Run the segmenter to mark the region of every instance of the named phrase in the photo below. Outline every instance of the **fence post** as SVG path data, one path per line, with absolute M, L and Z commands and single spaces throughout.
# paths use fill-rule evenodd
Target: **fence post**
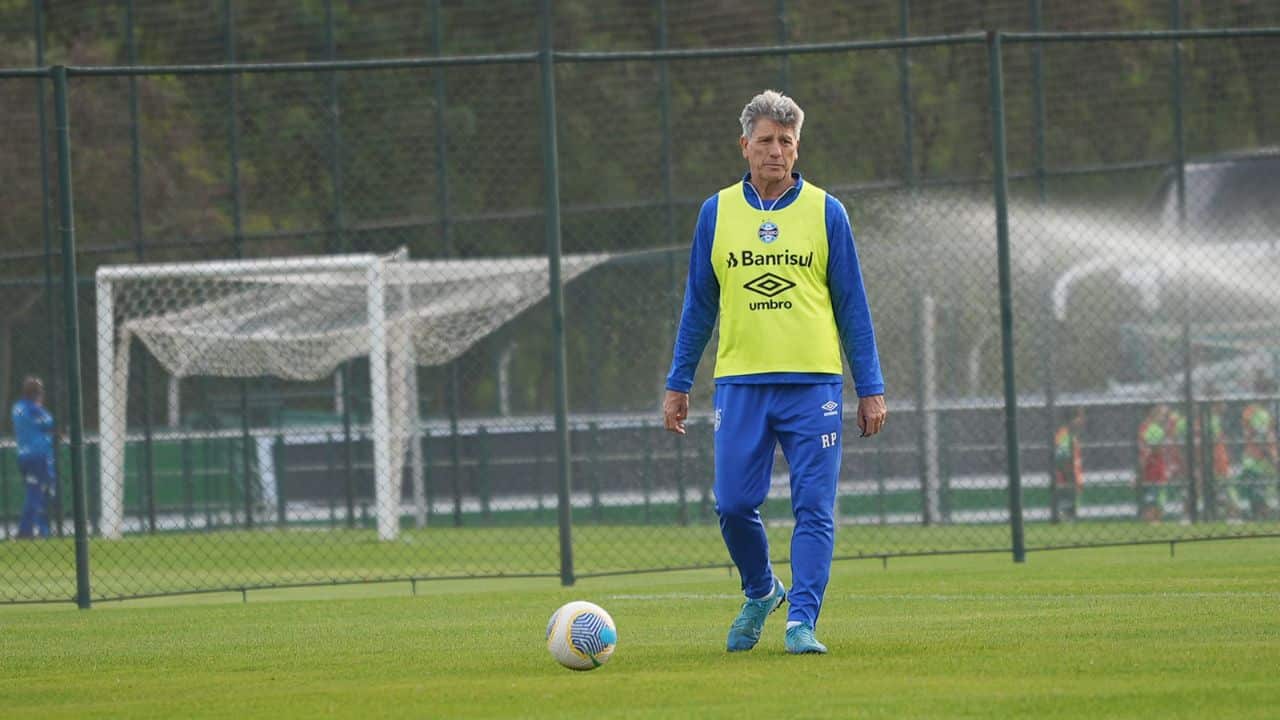
M 229 437 L 226 444 L 227 480 L 225 489 L 228 520 L 229 526 L 234 528 L 239 522 L 236 510 L 235 498 L 237 465 L 235 455 L 235 440 Z
M 1191 335 L 1190 303 L 1192 294 L 1184 282 L 1183 299 L 1183 314 L 1182 349 L 1184 372 L 1183 385 L 1184 395 L 1183 399 L 1184 407 L 1183 415 L 1186 419 L 1186 426 L 1184 430 L 1184 460 L 1186 489 L 1185 508 L 1190 522 L 1194 523 L 1199 521 L 1198 510 L 1199 499 L 1196 478 L 1200 475 L 1195 452 L 1196 442 L 1195 425 L 1196 413 L 1195 394 L 1193 382 L 1193 367 L 1194 357 Z
M 1194 451 L 1195 443 L 1194 421 L 1195 406 L 1193 376 L 1193 345 L 1191 337 L 1191 292 L 1189 283 L 1183 283 L 1183 312 L 1182 347 L 1184 374 L 1184 416 L 1187 420 L 1184 437 L 1184 465 L 1187 469 L 1186 482 L 1187 501 L 1186 505 L 1190 522 L 1198 522 L 1198 501 L 1196 484 L 1197 468 Z M 1186 218 L 1186 169 L 1183 84 L 1181 54 L 1182 46 L 1181 40 L 1173 40 L 1171 52 L 1172 71 L 1171 86 L 1171 99 L 1177 182 L 1178 226 L 1182 231 Z M 1182 25 L 1181 10 L 1181 0 L 1170 0 L 1170 25 L 1172 30 L 1180 30 Z
M 600 465 L 600 453 L 601 447 L 598 424 L 593 421 L 588 424 L 586 443 L 587 456 L 586 461 L 588 484 L 592 521 L 597 525 L 602 522 L 601 485 L 600 479 L 602 472 Z
M 330 71 L 328 75 L 328 103 L 330 154 L 330 172 L 332 196 L 327 253 L 340 253 L 347 251 L 344 229 L 343 180 L 341 161 L 341 135 L 339 122 L 338 83 L 336 72 Z M 339 369 L 343 395 L 342 417 L 344 444 L 344 466 L 347 488 L 347 527 L 355 528 L 354 485 L 354 455 L 352 425 L 352 382 L 351 361 L 344 361 Z M 332 0 L 324 0 L 325 19 L 324 40 L 326 61 L 336 60 L 336 42 Z
M 1058 322 L 1053 305 L 1053 288 L 1051 284 L 1045 290 L 1045 325 L 1042 351 L 1045 377 L 1045 408 L 1047 445 L 1046 462 L 1046 470 L 1049 481 L 1050 509 L 1051 522 L 1056 524 L 1059 520 L 1057 497 L 1057 489 L 1054 476 L 1056 457 L 1055 439 L 1057 426 L 1056 391 L 1056 358 L 1054 350 L 1058 335 Z
M 653 477 L 656 470 L 653 447 L 654 433 L 650 432 L 644 432 L 643 461 L 641 478 L 643 499 L 643 524 L 649 524 L 651 520 L 651 507 L 653 484 Z
M 454 526 L 459 527 L 463 524 L 462 505 L 461 465 L 462 445 L 459 428 L 459 403 L 458 362 L 455 358 L 449 365 L 450 376 L 448 405 L 450 420 L 450 446 L 452 470 L 453 514 Z
M 70 442 L 75 543 L 76 585 L 76 603 L 82 610 L 91 607 L 90 593 L 89 554 L 84 470 L 83 403 L 80 376 L 81 367 L 77 289 L 76 255 L 70 146 L 67 70 L 66 66 L 55 66 L 52 70 L 55 99 L 55 122 L 57 131 L 59 224 L 62 243 L 64 304 L 67 362 L 67 371 Z
M 228 108 L 228 144 L 233 233 L 232 240 L 234 257 L 239 258 L 243 257 L 243 246 L 242 197 L 239 173 L 238 87 L 237 75 L 230 72 L 227 76 Z M 231 0 L 223 0 L 223 6 L 225 61 L 229 64 L 236 63 L 235 22 Z
M 476 488 L 480 499 L 482 520 L 488 523 L 492 518 L 491 512 L 492 489 L 489 474 L 489 455 L 488 430 L 483 424 L 477 428 L 476 443 L 476 459 L 474 469 L 476 476 Z
M 354 529 L 356 525 L 355 519 L 354 469 L 355 465 L 352 422 L 352 409 L 353 399 L 351 391 L 351 381 L 350 362 L 344 362 L 340 368 L 340 380 L 342 387 L 342 397 L 343 467 L 344 473 L 343 477 L 346 515 L 346 524 L 349 529 Z
M 669 62 L 664 59 L 658 61 L 660 93 L 660 120 L 662 167 L 662 192 L 664 207 L 664 226 L 667 244 L 676 244 L 677 238 L 673 197 L 674 175 L 671 124 L 671 110 Z M 666 50 L 669 44 L 666 0 L 656 0 L 657 12 L 657 45 L 659 50 Z M 665 268 L 671 293 L 678 298 L 680 290 L 677 279 L 674 253 L 668 252 L 665 256 Z M 671 313 L 668 322 L 669 337 L 674 339 L 677 332 L 677 317 Z M 666 389 L 660 385 L 659 398 Z
M 662 175 L 662 191 L 664 206 L 664 223 L 668 243 L 674 242 L 676 236 L 673 201 L 673 173 L 670 112 L 671 114 L 669 63 L 666 59 L 658 61 L 660 96 Z M 666 0 L 656 0 L 657 12 L 657 45 L 659 50 L 665 50 L 668 46 L 667 13 Z
M 675 468 L 677 491 L 677 523 L 681 526 L 687 526 L 689 521 L 687 502 L 685 452 L 685 436 L 677 434 L 674 438 L 676 449 L 676 457 Z
M 422 432 L 417 440 L 421 453 L 424 477 L 422 482 L 425 502 L 425 509 L 424 526 L 428 527 L 432 525 L 431 521 L 434 503 L 434 479 L 432 471 L 431 438 L 431 432 L 428 428 Z
M 214 519 L 212 503 L 213 502 L 212 471 L 211 463 L 214 462 L 214 443 L 207 435 L 202 441 L 202 466 L 201 470 L 202 478 L 202 494 L 204 510 L 204 529 L 207 533 L 213 529 Z
M 908 47 L 904 47 L 899 50 L 899 87 L 901 106 L 903 117 L 903 151 L 904 179 L 907 187 L 914 187 L 915 183 L 913 124 L 914 126 L 910 73 L 910 56 Z M 899 36 L 904 39 L 910 36 L 910 17 L 909 0 L 899 0 Z
M 194 526 L 193 517 L 194 491 L 192 448 L 190 438 L 185 436 L 181 439 L 180 446 L 183 498 L 183 506 L 184 526 L 186 530 L 192 530 Z
M 140 131 L 140 114 L 138 94 L 138 79 L 135 74 L 128 77 L 129 87 L 130 146 L 132 230 L 135 258 L 141 262 L 145 257 L 141 178 L 142 173 Z M 142 386 L 143 442 L 143 456 L 141 468 L 141 484 L 146 500 L 145 508 L 149 533 L 154 533 L 156 529 L 156 495 L 154 471 L 154 456 L 151 397 L 149 377 L 149 367 L 145 357 L 140 357 L 139 379 Z M 135 34 L 135 0 L 125 0 L 125 28 L 127 59 L 130 66 L 137 66 L 137 46 Z
M 241 459 L 245 529 L 252 529 L 254 525 L 253 459 L 254 455 L 254 442 L 250 434 L 250 429 L 247 382 L 241 379 L 240 386 L 241 444 Z
M 886 465 L 884 455 L 885 440 L 883 439 L 875 444 L 876 472 L 876 485 L 877 489 L 876 500 L 876 507 L 878 522 L 882 526 L 887 524 L 886 491 Z
M 332 188 L 331 235 L 329 251 L 334 254 L 348 251 L 344 228 L 345 223 L 343 198 L 342 137 L 340 122 L 339 91 L 337 71 L 328 71 L 328 105 L 327 109 L 330 123 L 330 167 Z M 325 20 L 324 40 L 326 61 L 336 61 L 336 41 L 334 23 L 333 0 L 324 0 Z
M 786 0 L 777 0 L 776 8 L 777 14 L 777 43 L 784 46 L 789 43 L 789 29 L 787 4 Z M 779 89 L 784 93 L 789 92 L 789 82 L 790 68 L 789 55 L 785 54 L 781 56 L 781 63 L 779 73 Z
M 1171 104 L 1175 150 L 1175 160 L 1177 204 L 1180 221 L 1185 219 L 1186 199 L 1185 149 L 1184 126 L 1184 108 L 1182 84 L 1181 41 L 1174 39 L 1171 44 L 1171 62 L 1172 66 L 1171 89 Z M 1170 0 L 1170 28 L 1176 31 L 1181 29 L 1181 0 Z
M 434 91 L 434 144 L 436 160 L 436 199 L 440 230 L 438 238 L 443 243 L 446 255 L 451 257 L 455 254 L 449 212 L 449 190 L 447 170 L 447 135 L 445 125 L 445 104 L 446 94 L 445 71 L 442 67 L 432 68 Z M 440 9 L 440 0 L 432 0 L 430 11 L 432 26 L 432 53 L 438 57 L 443 55 L 443 30 Z
M 1004 392 L 1008 483 L 1012 555 L 1015 562 L 1025 562 L 1025 543 L 1022 506 L 1022 486 L 1020 470 L 1020 450 L 1017 428 L 1017 402 L 1014 357 L 1012 282 L 1011 278 L 1008 215 L 1008 193 L 1001 33 L 988 30 L 987 39 L 989 65 L 990 105 L 992 116 L 992 153 L 994 160 L 994 188 L 996 219 L 1001 326 L 1002 363 Z
M 228 144 L 233 233 L 233 251 L 236 258 L 243 258 L 244 245 L 241 186 L 239 172 L 238 92 L 237 76 L 233 73 L 228 73 Z M 242 379 L 238 383 L 239 406 L 241 417 L 241 432 L 242 448 L 241 469 L 244 479 L 246 526 L 253 527 L 250 486 L 251 468 L 251 455 L 248 410 L 248 383 Z M 231 0 L 223 0 L 224 44 L 227 64 L 236 63 L 235 22 Z
M 1058 336 L 1058 322 L 1054 312 L 1052 286 L 1046 288 L 1045 301 L 1045 323 L 1042 358 L 1044 368 L 1046 432 L 1048 450 L 1046 467 L 1049 480 L 1051 522 L 1058 523 L 1057 489 L 1054 483 L 1054 437 L 1057 425 L 1056 416 L 1056 366 L 1055 347 Z M 1047 199 L 1047 190 L 1045 116 L 1045 97 L 1043 81 L 1043 57 L 1042 44 L 1038 41 L 1031 45 L 1034 146 L 1034 168 L 1038 200 L 1042 205 Z M 1032 32 L 1040 32 L 1043 28 L 1042 0 L 1029 0 Z
M 1201 516 L 1203 520 L 1210 522 L 1216 519 L 1215 514 L 1215 500 L 1217 496 L 1216 481 L 1213 464 L 1214 431 L 1213 424 L 1213 400 L 1209 399 L 1210 404 L 1202 405 L 1197 408 L 1197 418 L 1201 430 L 1198 436 L 1200 451 L 1196 459 L 1197 464 L 1202 480 L 1202 498 L 1204 511 Z
M 1047 197 L 1047 190 L 1045 158 L 1045 100 L 1043 80 L 1042 44 L 1038 41 L 1031 45 L 1033 100 L 1033 117 L 1035 152 L 1035 173 L 1039 200 L 1043 203 Z M 1032 32 L 1040 32 L 1043 27 L 1041 0 L 1030 0 L 1030 12 Z
M 550 299 L 555 372 L 555 417 L 557 441 L 560 551 L 562 585 L 574 584 L 570 499 L 571 477 L 571 460 L 568 424 L 568 403 L 563 294 L 561 284 L 561 241 L 558 156 L 552 23 L 552 0 L 540 0 L 541 48 L 540 67 L 542 98 L 542 117 L 547 250 L 549 269 Z
M 287 474 L 286 457 L 286 445 L 283 435 L 277 435 L 274 441 L 272 449 L 273 453 L 272 457 L 276 491 L 276 515 L 277 525 L 282 528 L 287 527 L 287 503 L 285 495 L 285 479 Z
M 700 442 L 697 446 L 696 481 L 699 486 L 699 499 L 698 518 L 699 524 L 707 521 L 711 518 L 713 505 L 711 494 L 714 482 L 714 461 L 710 454 L 714 443 Z M 706 423 L 706 428 L 714 435 L 714 421 Z
M 10 525 L 11 515 L 9 476 L 9 461 L 6 451 L 0 450 L 0 525 L 3 529 L 3 536 L 6 541 L 10 538 Z
M 59 361 L 56 336 L 52 329 L 57 327 L 55 307 L 53 253 L 54 231 L 52 225 L 51 199 L 53 195 L 50 185 L 47 119 L 45 104 L 45 78 L 37 78 L 37 117 L 39 133 L 39 153 L 41 173 L 41 208 L 46 308 L 46 325 L 51 331 L 49 335 L 47 367 L 49 380 L 46 385 L 49 403 L 56 417 L 60 404 Z M 45 42 L 44 9 L 42 0 L 32 0 L 35 47 L 35 65 L 42 68 L 45 63 Z M 56 517 L 56 531 L 59 537 L 63 534 L 63 521 L 62 492 L 57 492 L 54 497 L 53 511 Z M 53 438 L 56 477 L 62 477 L 57 464 L 59 456 L 57 436 Z
M 952 496 L 951 479 L 952 466 L 950 444 L 951 440 L 947 433 L 948 427 L 948 416 L 939 412 L 936 422 L 937 426 L 936 430 L 938 453 L 938 523 L 943 524 L 952 524 Z
M 446 257 L 452 257 L 456 255 L 449 212 L 450 201 L 448 175 L 447 134 L 445 128 L 445 113 L 446 87 L 444 69 L 437 67 L 432 69 L 434 84 L 434 143 L 436 159 L 436 199 L 440 228 L 439 238 L 443 244 Z M 454 525 L 462 525 L 460 476 L 461 468 L 461 441 L 458 428 L 459 396 L 458 359 L 449 362 L 448 410 L 450 417 L 450 438 L 454 499 Z M 443 29 L 440 8 L 440 0 L 432 0 L 430 10 L 432 25 L 432 51 L 436 57 L 443 55 Z
M 917 382 L 916 386 L 915 401 L 918 425 L 916 436 L 917 440 L 917 466 L 920 490 L 921 523 L 926 526 L 930 525 L 937 519 L 933 517 L 931 477 L 930 469 L 931 461 L 930 454 L 934 449 L 930 443 L 929 411 L 927 410 L 926 375 L 929 370 L 929 361 L 926 357 L 926 341 L 928 322 L 925 313 L 924 290 L 917 290 L 914 299 L 916 326 L 913 336 L 913 347 Z
M 88 510 L 91 534 L 96 535 L 100 534 L 101 482 L 100 444 L 86 447 L 86 492 L 88 496 Z
M 537 512 L 537 522 L 541 522 L 544 517 L 544 513 L 546 509 L 544 498 L 544 489 L 545 459 L 543 454 L 535 444 L 534 455 L 534 471 Z

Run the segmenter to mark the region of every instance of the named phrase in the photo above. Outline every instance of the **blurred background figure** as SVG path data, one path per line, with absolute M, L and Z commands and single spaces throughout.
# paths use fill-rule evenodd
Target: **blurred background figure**
M 1226 405 L 1223 401 L 1217 400 L 1211 404 L 1208 414 L 1208 426 L 1206 440 L 1210 447 L 1209 480 L 1205 489 L 1205 504 L 1207 508 L 1212 503 L 1217 503 L 1217 507 L 1230 510 L 1227 495 L 1231 482 L 1230 458 L 1227 446 L 1224 425 Z
M 1167 494 L 1168 476 L 1166 462 L 1167 454 L 1165 449 L 1169 408 L 1164 404 L 1157 404 L 1151 408 L 1138 430 L 1138 472 L 1139 517 L 1148 522 L 1158 522 L 1162 517 L 1164 504 Z
M 1186 450 L 1187 428 L 1187 418 L 1177 405 L 1168 406 L 1164 422 L 1165 438 L 1163 449 L 1165 460 L 1166 496 L 1172 492 L 1172 500 L 1178 501 L 1179 494 L 1185 499 L 1190 497 L 1190 483 L 1191 469 L 1187 462 Z
M 1277 466 L 1280 462 L 1273 416 L 1269 408 L 1275 385 L 1270 379 L 1260 374 L 1255 381 L 1255 390 L 1261 397 L 1245 406 L 1242 412 L 1242 431 L 1244 442 L 1241 472 L 1235 485 L 1228 493 L 1236 517 L 1260 521 L 1277 511 Z
M 1055 522 L 1063 520 L 1072 520 L 1077 517 L 1079 502 L 1083 484 L 1083 473 L 1081 443 L 1081 436 L 1085 420 L 1084 408 L 1077 408 L 1072 418 L 1057 429 L 1054 438 L 1053 517 Z
M 46 500 L 55 492 L 55 476 L 52 437 L 54 422 L 52 415 L 43 406 L 43 383 L 38 377 L 28 376 L 23 382 L 20 397 L 12 409 L 12 420 L 17 443 L 17 460 L 20 474 L 25 484 L 25 496 L 17 536 L 21 539 L 28 539 L 37 534 L 41 537 L 49 537 L 50 531 Z

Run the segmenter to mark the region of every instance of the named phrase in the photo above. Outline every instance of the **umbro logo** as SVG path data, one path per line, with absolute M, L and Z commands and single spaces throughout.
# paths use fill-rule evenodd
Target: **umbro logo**
M 829 401 L 820 407 L 824 412 L 824 417 L 838 415 L 839 404 L 833 401 Z
M 771 273 L 766 273 L 742 285 L 746 289 L 769 298 L 772 298 L 795 287 L 796 283 Z

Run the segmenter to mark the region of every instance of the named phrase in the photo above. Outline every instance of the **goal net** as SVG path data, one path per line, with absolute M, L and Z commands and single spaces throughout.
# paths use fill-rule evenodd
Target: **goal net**
M 447 363 L 549 293 L 548 260 L 539 257 L 414 261 L 403 251 L 390 256 L 360 255 L 188 263 L 102 266 L 96 274 L 101 489 L 100 528 L 104 537 L 121 538 L 124 528 L 124 476 L 130 348 L 135 337 L 174 379 L 202 376 L 245 378 L 271 376 L 288 380 L 320 380 L 330 376 L 346 361 L 365 356 L 369 363 L 375 506 L 378 535 L 382 540 L 397 537 L 401 513 L 401 481 L 407 449 L 413 447 L 419 424 L 415 367 Z M 567 282 L 609 258 L 606 254 L 563 256 L 560 281 Z

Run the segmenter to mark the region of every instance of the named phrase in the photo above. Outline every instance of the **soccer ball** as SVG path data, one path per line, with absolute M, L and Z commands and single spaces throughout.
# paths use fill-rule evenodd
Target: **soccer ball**
M 549 652 L 561 665 L 574 670 L 591 670 L 604 664 L 611 656 L 617 644 L 617 633 L 615 624 L 608 612 L 593 603 L 582 601 L 575 601 L 563 605 L 553 613 L 547 625 L 546 639 Z

